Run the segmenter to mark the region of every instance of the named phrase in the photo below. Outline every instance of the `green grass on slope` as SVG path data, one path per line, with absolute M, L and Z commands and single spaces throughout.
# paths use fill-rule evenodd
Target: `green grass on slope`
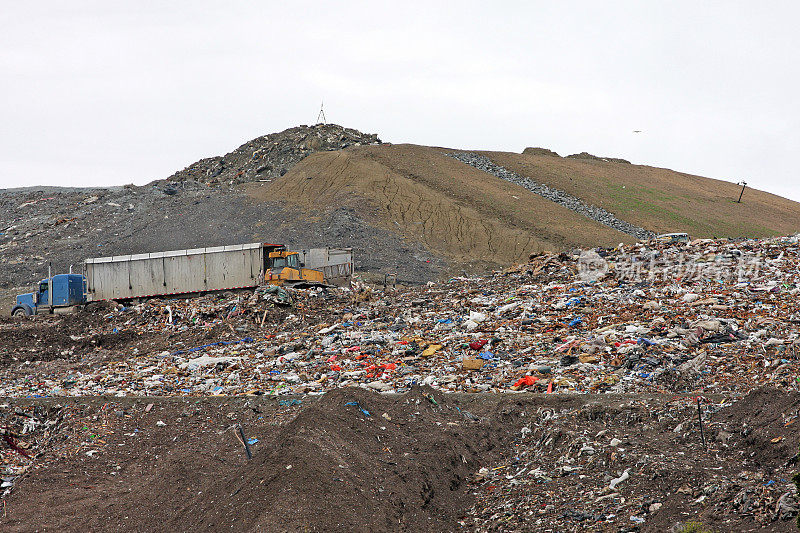
M 764 237 L 800 232 L 800 203 L 755 189 L 747 189 L 741 203 L 736 202 L 740 188 L 733 183 L 647 166 L 518 154 L 506 152 L 480 152 L 507 169 L 575 196 L 588 203 L 604 208 L 623 220 L 659 233 L 685 231 L 694 237 Z

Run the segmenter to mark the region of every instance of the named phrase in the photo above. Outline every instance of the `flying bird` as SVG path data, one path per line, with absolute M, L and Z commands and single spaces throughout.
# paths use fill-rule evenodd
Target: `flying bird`
M 640 133 L 643 131 L 641 130 L 633 130 L 633 133 Z

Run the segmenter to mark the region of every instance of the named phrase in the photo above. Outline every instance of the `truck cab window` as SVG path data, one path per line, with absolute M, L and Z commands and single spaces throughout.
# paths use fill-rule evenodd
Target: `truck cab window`
M 294 268 L 298 268 L 298 255 L 291 255 L 287 257 L 287 262 L 289 267 Z
M 282 268 L 286 267 L 286 258 L 278 257 L 272 259 L 272 268 Z
M 48 283 L 46 282 L 41 282 L 39 285 L 39 292 L 46 292 L 48 289 Z

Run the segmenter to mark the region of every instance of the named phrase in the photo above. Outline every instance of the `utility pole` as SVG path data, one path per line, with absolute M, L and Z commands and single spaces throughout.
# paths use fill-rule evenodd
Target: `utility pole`
M 737 203 L 741 203 L 741 199 L 746 186 L 747 185 L 745 181 L 743 181 L 739 183 L 736 184 L 742 186 L 742 189 L 738 198 Z
M 317 119 L 317 123 L 320 124 L 326 124 L 326 119 L 323 107 L 324 107 L 324 102 L 322 102 L 321 105 L 319 113 Z

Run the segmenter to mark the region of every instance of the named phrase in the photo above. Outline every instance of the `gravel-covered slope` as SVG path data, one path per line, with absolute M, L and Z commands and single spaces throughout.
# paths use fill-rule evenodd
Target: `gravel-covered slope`
M 283 175 L 295 164 L 313 152 L 339 150 L 354 146 L 381 144 L 377 134 L 370 134 L 333 124 L 318 124 L 313 126 L 300 126 L 287 129 L 281 132 L 261 136 L 246 143 L 226 155 L 206 158 L 192 164 L 169 177 L 167 181 L 180 181 L 193 180 L 213 185 L 220 184 L 232 184 L 252 181 L 269 180 Z

